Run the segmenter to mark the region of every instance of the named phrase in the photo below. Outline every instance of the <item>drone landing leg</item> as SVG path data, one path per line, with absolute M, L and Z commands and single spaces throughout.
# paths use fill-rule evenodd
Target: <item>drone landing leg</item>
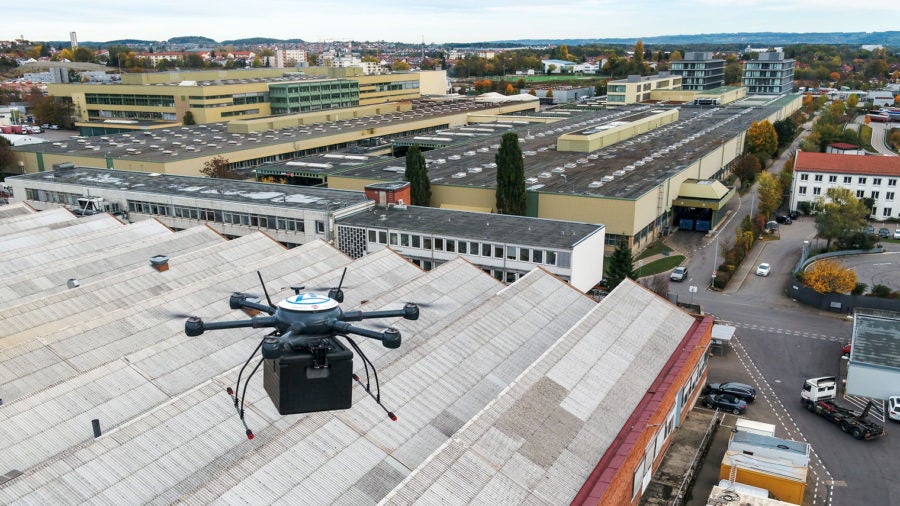
M 228 387 L 226 390 L 228 394 L 232 399 L 235 408 L 237 413 L 245 428 L 246 434 L 248 438 L 252 440 L 254 437 L 252 430 L 248 426 L 238 405 L 238 400 L 236 395 L 232 388 Z
M 387 414 L 392 421 L 397 421 L 397 416 L 383 405 L 380 399 L 380 386 L 375 366 L 367 357 L 358 346 L 353 339 L 347 336 L 342 336 L 345 337 L 354 350 L 358 353 L 363 361 L 366 373 L 367 380 L 365 384 L 362 383 L 358 375 L 354 373 L 352 377 L 373 399 Z M 372 369 L 376 387 L 376 393 L 373 394 L 370 388 L 369 379 L 369 374 L 368 369 L 370 365 Z

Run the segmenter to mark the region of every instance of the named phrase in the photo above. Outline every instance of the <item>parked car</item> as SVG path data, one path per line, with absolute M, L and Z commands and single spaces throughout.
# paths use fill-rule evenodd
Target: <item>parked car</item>
M 743 383 L 735 382 L 727 382 L 723 383 L 712 383 L 708 385 L 704 392 L 706 394 L 727 394 L 735 396 L 749 403 L 754 403 L 756 396 L 756 391 L 754 387 Z
M 892 396 L 888 398 L 888 406 L 887 415 L 889 419 L 895 421 L 900 422 L 900 396 Z
M 682 281 L 687 278 L 688 270 L 686 267 L 680 266 L 674 269 L 670 275 L 670 280 L 675 281 Z
M 768 263 L 760 263 L 756 270 L 756 275 L 761 276 L 768 276 L 770 272 L 771 268 L 770 264 Z
M 882 238 L 887 238 L 891 237 L 891 233 L 888 228 L 883 227 L 878 229 L 878 236 Z
M 893 233 L 893 239 L 900 239 L 900 229 L 896 229 Z
M 851 343 L 847 343 L 843 345 L 842 344 L 841 351 L 842 355 L 845 356 L 849 356 L 851 352 Z
M 706 408 L 718 408 L 722 410 L 731 412 L 735 414 L 742 414 L 746 411 L 747 405 L 746 401 L 730 394 L 711 394 L 704 397 L 701 402 Z
M 788 213 L 788 216 L 793 220 L 797 219 L 800 215 L 799 211 L 795 210 L 793 210 Z
M 780 216 L 776 216 L 776 222 L 780 224 L 784 224 L 788 225 L 792 224 L 792 219 L 788 216 L 782 215 L 778 215 Z
M 875 235 L 875 228 L 872 226 L 867 226 L 865 230 L 865 233 L 868 235 Z

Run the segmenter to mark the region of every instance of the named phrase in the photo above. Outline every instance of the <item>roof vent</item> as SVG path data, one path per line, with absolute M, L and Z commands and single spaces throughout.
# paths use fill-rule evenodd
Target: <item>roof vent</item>
M 74 288 L 81 286 L 78 280 L 73 278 L 69 278 L 67 282 L 67 287 L 71 289 Z
M 169 270 L 169 266 L 168 264 L 169 258 L 164 255 L 157 255 L 149 258 L 151 266 L 159 272 L 163 272 Z

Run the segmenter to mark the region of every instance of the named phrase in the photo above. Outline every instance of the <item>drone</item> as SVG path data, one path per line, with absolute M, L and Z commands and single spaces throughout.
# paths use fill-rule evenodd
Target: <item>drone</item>
M 401 309 L 376 311 L 343 311 L 340 306 L 344 299 L 342 287 L 346 273 L 345 267 L 337 287 L 329 289 L 326 295 L 306 290 L 306 286 L 290 286 L 294 294 L 276 304 L 272 303 L 261 274 L 257 271 L 267 304 L 261 303 L 261 298 L 252 294 L 233 292 L 228 299 L 230 308 L 246 312 L 251 318 L 247 320 L 207 322 L 196 316 L 185 315 L 185 335 L 196 338 L 209 330 L 244 328 L 269 328 L 274 329 L 262 338 L 239 372 L 235 388 L 226 389 L 245 428 L 248 439 L 255 437 L 244 417 L 244 402 L 249 381 L 262 365 L 264 373 L 264 389 L 281 415 L 349 409 L 352 403 L 352 387 L 355 380 L 384 411 L 393 422 L 398 418 L 382 404 L 376 368 L 350 335 L 379 340 L 385 348 L 396 349 L 401 345 L 400 330 L 392 327 L 377 331 L 348 324 L 367 319 L 402 317 L 408 320 L 418 320 L 419 304 L 408 302 Z M 366 378 L 365 384 L 353 371 L 353 350 L 360 355 L 364 365 Z M 261 350 L 261 357 L 247 377 L 241 390 L 241 379 L 249 364 Z M 345 339 L 352 351 L 343 345 L 338 337 Z M 374 381 L 374 391 L 370 383 L 370 367 Z

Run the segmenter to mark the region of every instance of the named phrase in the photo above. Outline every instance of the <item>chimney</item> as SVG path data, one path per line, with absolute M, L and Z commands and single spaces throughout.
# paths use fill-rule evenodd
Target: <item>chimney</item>
M 169 258 L 164 255 L 157 255 L 149 258 L 151 266 L 159 272 L 163 272 L 169 270 L 168 262 Z
M 76 279 L 72 278 L 67 280 L 67 287 L 71 289 L 74 288 L 79 287 L 80 285 L 79 281 Z

